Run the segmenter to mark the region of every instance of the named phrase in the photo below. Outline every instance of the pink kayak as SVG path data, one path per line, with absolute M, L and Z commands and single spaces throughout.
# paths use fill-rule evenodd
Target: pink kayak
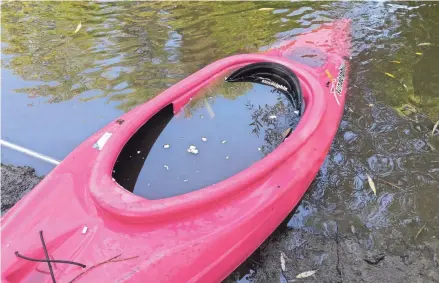
M 340 20 L 322 26 L 316 30 L 299 36 L 293 41 L 284 42 L 277 47 L 260 54 L 246 54 L 233 56 L 216 61 L 176 84 L 145 104 L 141 105 L 112 122 L 82 143 L 30 192 L 3 216 L 1 223 L 1 282 L 220 282 L 253 253 L 297 205 L 313 180 L 326 156 L 339 126 L 345 104 L 350 51 L 350 20 Z M 253 80 L 289 94 L 301 113 L 301 120 L 292 133 L 272 152 L 246 169 L 216 184 L 178 196 L 152 200 L 135 195 L 122 186 L 112 172 L 119 155 L 132 136 L 147 122 L 157 118 L 166 108 L 176 114 L 203 88 L 219 78 L 224 78 L 233 71 L 232 75 L 226 78 L 228 82 Z

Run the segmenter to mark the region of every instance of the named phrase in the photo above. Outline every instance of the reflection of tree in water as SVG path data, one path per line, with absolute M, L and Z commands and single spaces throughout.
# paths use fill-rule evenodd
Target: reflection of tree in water
M 285 95 L 273 89 L 277 96 L 277 103 L 273 105 L 264 104 L 264 106 L 258 105 L 256 106 L 249 101 L 247 102 L 246 106 L 248 110 L 252 111 L 252 118 L 253 122 L 249 125 L 253 127 L 252 133 L 259 137 L 260 135 L 264 135 L 265 144 L 261 147 L 261 151 L 266 155 L 271 152 L 283 142 L 285 132 L 289 127 L 294 131 L 300 119 L 295 109 L 290 101 L 285 96 Z
M 201 3 L 145 2 L 136 3 L 88 2 L 11 2 L 2 4 L 2 52 L 8 57 L 3 59 L 2 65 L 28 81 L 35 81 L 34 85 L 15 91 L 33 96 L 43 96 L 50 97 L 50 102 L 60 102 L 80 96 L 83 101 L 106 97 L 111 101 L 120 101 L 118 108 L 127 110 L 150 99 L 168 87 L 213 61 L 232 54 L 257 51 L 258 47 L 265 46 L 275 40 L 275 33 L 293 29 L 301 25 L 293 19 L 302 15 L 289 16 L 290 20 L 283 22 L 279 21 L 279 15 L 258 9 L 265 7 L 266 3 L 246 2 L 206 2 Z M 271 8 L 285 8 L 283 3 L 270 3 Z M 80 21 L 83 26 L 78 33 L 74 34 L 75 29 Z M 290 4 L 289 8 L 301 5 Z

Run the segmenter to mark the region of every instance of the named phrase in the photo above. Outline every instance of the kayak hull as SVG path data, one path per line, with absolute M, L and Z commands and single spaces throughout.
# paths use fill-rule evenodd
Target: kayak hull
M 248 54 L 232 56 L 215 62 L 173 86 L 145 104 L 141 105 L 112 122 L 82 143 L 2 218 L 2 282 L 52 282 L 47 263 L 28 262 L 15 256 L 15 252 L 34 258 L 45 258 L 38 232 L 43 231 L 50 258 L 75 261 L 85 264 L 88 268 L 59 263 L 53 264 L 54 277 L 61 282 L 69 282 L 75 278 L 85 282 L 218 282 L 222 280 L 249 256 L 274 230 L 300 201 L 323 163 L 339 125 L 343 113 L 349 69 L 350 20 L 343 20 L 322 26 L 317 30 L 300 36 L 294 41 L 287 42 L 262 54 Z M 171 104 L 175 113 L 185 106 L 198 90 L 233 68 L 256 62 L 272 62 L 281 64 L 292 70 L 299 78 L 306 106 L 304 114 L 296 129 L 281 145 L 263 159 L 228 179 L 194 192 L 159 200 L 150 200 L 137 196 L 122 188 L 112 177 L 113 167 L 121 150 L 133 134 L 147 121 L 162 109 Z M 297 50 L 316 50 L 324 60 L 307 64 L 297 62 Z M 90 267 L 115 257 L 117 261 L 107 263 L 81 274 Z

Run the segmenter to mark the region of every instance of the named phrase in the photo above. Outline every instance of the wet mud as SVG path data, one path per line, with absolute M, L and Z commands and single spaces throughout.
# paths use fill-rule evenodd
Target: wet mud
M 292 212 L 286 219 L 252 256 L 250 257 L 227 278 L 223 283 L 240 282 L 373 282 L 439 282 L 439 240 L 434 236 L 423 242 L 414 244 L 403 238 L 397 238 L 390 244 L 384 244 L 377 248 L 371 247 L 368 233 L 360 233 L 355 231 L 341 232 L 336 224 L 332 232 L 317 233 L 301 229 L 292 229 L 287 227 L 287 222 L 293 214 Z M 33 168 L 1 164 L 1 207 L 2 215 L 37 184 L 43 178 L 36 175 Z M 303 278 L 296 278 L 296 276 L 307 271 L 316 271 L 313 275 Z M 285 262 L 285 269 L 282 271 L 281 256 Z

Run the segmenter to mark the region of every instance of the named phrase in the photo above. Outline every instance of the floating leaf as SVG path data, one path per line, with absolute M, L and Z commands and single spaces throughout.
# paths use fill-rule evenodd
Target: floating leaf
M 424 54 L 420 52 L 416 52 L 416 55 L 422 55 Z
M 282 251 L 280 256 L 281 268 L 284 273 L 286 270 L 286 264 L 284 254 Z
M 428 42 L 424 42 L 426 43 L 420 43 L 416 46 L 431 46 L 432 44 Z
M 386 72 L 385 72 L 385 76 L 386 75 L 392 78 L 396 78 L 395 77 L 393 74 Z
M 274 10 L 274 8 L 260 8 L 259 11 L 269 11 Z
M 284 139 L 289 136 L 292 131 L 292 129 L 290 128 L 286 129 L 282 134 L 283 139 Z
M 434 135 L 434 134 L 437 129 L 439 125 L 439 119 L 435 124 L 432 131 L 432 135 Z
M 389 62 L 399 64 L 402 62 L 395 60 Z
M 366 174 L 368 181 L 370 187 L 376 196 L 376 188 L 374 183 L 371 177 L 367 174 Z
M 420 229 L 417 233 L 414 239 L 416 240 L 419 235 L 423 230 L 425 227 L 427 223 L 425 223 Z
M 75 35 L 79 30 L 80 30 L 82 26 L 81 21 L 77 26 L 74 32 Z
M 306 271 L 301 273 L 296 276 L 296 278 L 305 278 L 309 277 L 313 275 L 318 271 L 316 270 L 312 270 L 310 271 Z

